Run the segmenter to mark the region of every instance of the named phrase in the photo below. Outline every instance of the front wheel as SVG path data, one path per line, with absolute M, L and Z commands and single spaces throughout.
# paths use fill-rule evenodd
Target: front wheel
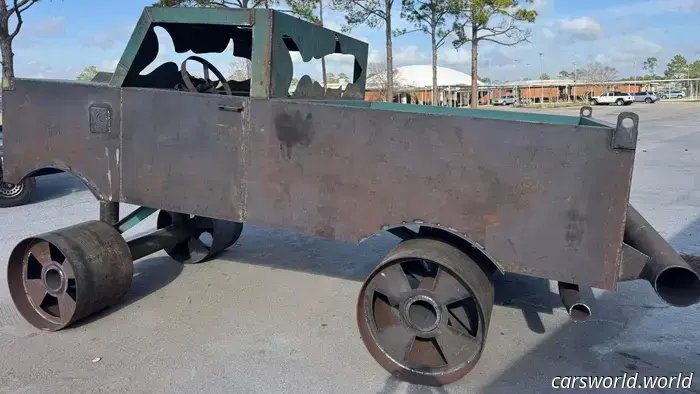
M 592 105 L 596 105 L 599 103 L 596 101 L 597 100 L 591 99 L 589 103 Z
M 647 98 L 646 97 L 645 102 L 649 104 L 649 103 L 653 103 L 652 102 L 651 98 Z
M 401 380 L 423 385 L 440 386 L 456 381 L 472 370 L 479 360 L 485 345 L 494 298 L 494 289 L 491 280 L 481 268 L 463 252 L 448 244 L 433 239 L 413 239 L 402 242 L 392 250 L 370 275 L 361 288 L 357 306 L 357 320 L 363 342 L 374 359 L 391 374 Z

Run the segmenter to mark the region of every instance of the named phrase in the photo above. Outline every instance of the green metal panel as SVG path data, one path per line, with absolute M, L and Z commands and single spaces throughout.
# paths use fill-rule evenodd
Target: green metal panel
M 614 129 L 617 127 L 607 122 L 589 117 L 545 114 L 528 112 L 496 110 L 476 109 L 407 104 L 380 102 L 373 102 L 353 100 L 308 100 L 314 102 L 328 105 L 354 107 L 368 107 L 373 109 L 427 114 L 432 115 L 448 115 L 497 120 L 509 120 L 522 122 L 552 124 L 559 125 L 598 127 Z
M 345 35 L 277 11 L 270 11 L 273 19 L 273 26 L 271 38 L 271 84 L 270 97 L 287 97 L 293 74 L 293 66 L 290 54 L 284 41 L 283 36 L 291 38 L 297 46 L 302 59 L 306 62 L 336 53 L 348 54 L 355 57 L 354 63 L 353 82 L 344 88 L 343 97 L 350 97 L 354 99 L 364 99 L 367 68 L 368 44 Z M 302 98 L 312 98 L 331 97 L 332 91 L 324 92 L 322 86 L 317 83 L 312 85 L 310 79 L 301 78 L 294 96 Z M 307 82 L 306 86 L 302 85 Z
M 155 7 L 145 7 L 134 30 L 110 81 L 110 86 L 121 87 L 135 59 L 147 36 L 152 30 L 155 25 L 166 23 L 209 24 L 228 25 L 249 26 L 253 25 L 252 10 L 211 8 L 177 8 Z
M 255 9 L 254 14 L 253 37 L 253 47 L 251 63 L 251 97 L 260 98 L 270 98 L 270 75 L 271 53 L 272 18 L 269 10 L 263 9 Z

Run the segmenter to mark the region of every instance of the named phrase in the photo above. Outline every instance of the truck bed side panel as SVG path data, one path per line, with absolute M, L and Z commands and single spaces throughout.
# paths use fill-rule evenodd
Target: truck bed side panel
M 247 219 L 250 223 L 286 228 L 327 237 L 356 241 L 388 226 L 416 220 L 441 224 L 458 230 L 479 243 L 509 271 L 614 289 L 634 154 L 634 151 L 617 151 L 610 147 L 612 129 L 505 121 L 458 116 L 434 115 L 307 103 L 254 100 L 251 115 L 251 164 L 249 176 Z

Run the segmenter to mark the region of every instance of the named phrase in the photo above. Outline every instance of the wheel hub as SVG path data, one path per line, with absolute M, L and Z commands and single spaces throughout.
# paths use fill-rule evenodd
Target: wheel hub
M 407 299 L 402 310 L 402 317 L 405 322 L 420 334 L 427 334 L 433 332 L 441 323 L 443 314 L 442 309 L 434 298 L 425 294 L 418 294 Z
M 42 278 L 43 282 L 46 289 L 48 293 L 54 296 L 58 296 L 65 290 L 66 286 L 66 277 L 59 265 L 55 262 L 53 262 L 42 269 Z
M 14 184 L 3 182 L 0 176 L 0 196 L 8 198 L 14 197 L 21 194 L 23 188 L 23 184 Z

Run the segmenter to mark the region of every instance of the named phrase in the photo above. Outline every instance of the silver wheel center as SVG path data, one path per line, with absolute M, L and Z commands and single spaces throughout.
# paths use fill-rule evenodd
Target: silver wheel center
M 438 305 L 432 298 L 425 295 L 417 295 L 406 301 L 403 312 L 405 321 L 413 328 L 422 333 L 427 333 L 436 329 L 442 319 L 442 314 L 441 309 Z
M 58 266 L 50 265 L 45 270 L 43 274 L 43 278 L 44 284 L 48 292 L 53 295 L 59 294 L 63 290 L 64 286 L 64 275 Z

